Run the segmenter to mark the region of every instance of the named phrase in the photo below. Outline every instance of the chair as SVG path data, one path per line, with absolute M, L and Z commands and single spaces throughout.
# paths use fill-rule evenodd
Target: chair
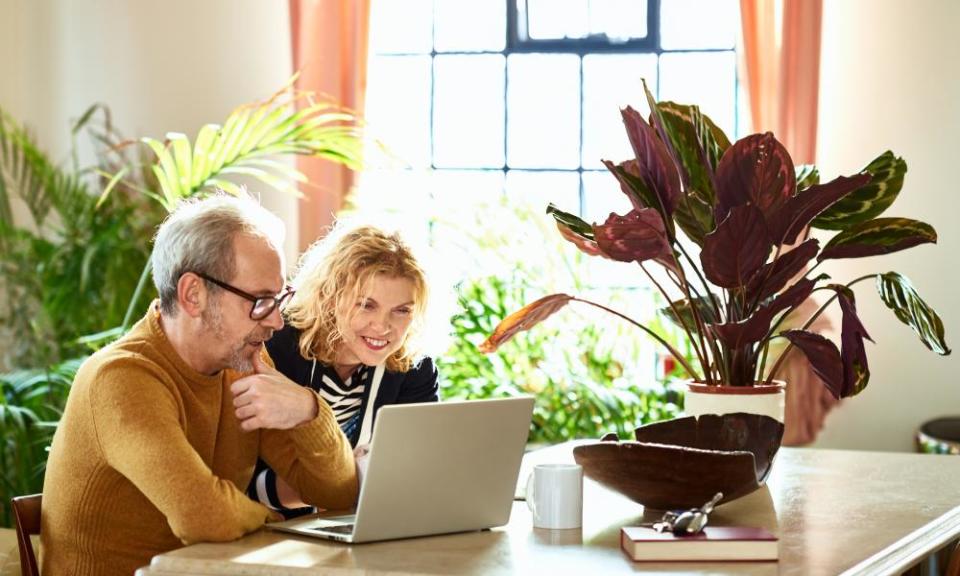
M 14 497 L 11 502 L 15 520 L 20 559 L 21 571 L 22 576 L 39 576 L 39 571 L 30 536 L 40 534 L 41 524 L 41 511 L 42 493 L 33 495 Z

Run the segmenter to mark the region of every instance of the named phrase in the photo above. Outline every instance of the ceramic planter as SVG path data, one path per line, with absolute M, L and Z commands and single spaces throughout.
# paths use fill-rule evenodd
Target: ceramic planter
M 754 414 L 766 415 L 782 423 L 784 419 L 785 401 L 785 386 L 783 382 L 774 380 L 772 384 L 759 384 L 752 386 L 739 386 L 709 385 L 699 382 L 688 382 L 685 397 L 684 413 L 689 416 L 699 416 L 705 414 L 715 414 L 720 415 L 740 412 Z

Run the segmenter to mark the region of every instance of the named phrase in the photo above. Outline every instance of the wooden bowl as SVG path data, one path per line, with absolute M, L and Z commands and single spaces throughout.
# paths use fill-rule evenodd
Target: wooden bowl
M 586 476 L 648 508 L 664 510 L 697 507 L 708 501 L 719 491 L 724 495 L 720 503 L 732 501 L 756 490 L 767 478 L 783 436 L 783 424 L 773 418 L 757 414 L 735 413 L 722 415 L 705 415 L 680 418 L 642 426 L 635 430 L 636 441 L 620 441 L 612 434 L 610 439 L 574 447 L 574 460 L 583 467 Z

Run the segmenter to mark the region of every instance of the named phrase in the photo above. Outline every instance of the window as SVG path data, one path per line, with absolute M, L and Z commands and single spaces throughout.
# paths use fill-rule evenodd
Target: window
M 355 201 L 358 208 L 412 214 L 427 227 L 428 217 L 466 224 L 481 204 L 497 203 L 503 195 L 510 201 L 532 203 L 541 212 L 549 201 L 590 221 L 601 221 L 612 211 L 624 213 L 628 206 L 615 180 L 601 165 L 601 159 L 620 161 L 632 156 L 618 110 L 627 105 L 646 111 L 641 78 L 659 99 L 698 104 L 731 136 L 735 135 L 738 105 L 734 48 L 739 16 L 736 0 L 373 0 L 372 7 L 366 117 L 371 131 L 393 154 L 362 175 Z M 430 233 L 435 244 L 457 243 L 455 227 L 434 226 Z

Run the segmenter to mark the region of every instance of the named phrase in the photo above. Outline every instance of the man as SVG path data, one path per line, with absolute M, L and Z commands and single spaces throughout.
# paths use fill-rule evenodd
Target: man
M 79 370 L 52 445 L 46 473 L 42 516 L 43 574 L 131 574 L 156 554 L 198 541 L 224 541 L 238 538 L 278 516 L 244 494 L 259 455 L 313 505 L 331 509 L 351 508 L 357 498 L 358 484 L 351 449 L 327 404 L 311 390 L 293 383 L 271 367 L 262 344 L 284 325 L 279 308 L 292 292 L 285 288 L 281 246 L 283 224 L 251 200 L 217 196 L 185 203 L 162 224 L 156 236 L 152 263 L 159 299 L 125 337 L 93 355 Z

